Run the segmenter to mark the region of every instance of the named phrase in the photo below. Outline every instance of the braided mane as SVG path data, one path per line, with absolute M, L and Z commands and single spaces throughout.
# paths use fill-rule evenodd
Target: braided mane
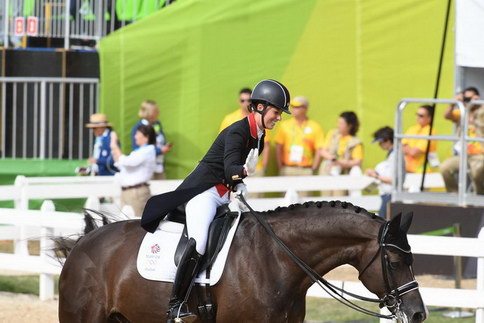
M 320 208 L 318 209 L 326 208 L 347 209 L 353 211 L 358 214 L 361 214 L 376 220 L 383 219 L 374 213 L 370 212 L 365 209 L 348 202 L 336 200 L 337 201 L 322 201 L 312 202 L 314 201 L 302 203 L 292 204 L 286 207 L 277 207 L 276 209 L 263 212 L 260 214 L 273 215 L 277 215 L 274 213 L 278 212 L 290 210 L 294 210 L 306 208 Z

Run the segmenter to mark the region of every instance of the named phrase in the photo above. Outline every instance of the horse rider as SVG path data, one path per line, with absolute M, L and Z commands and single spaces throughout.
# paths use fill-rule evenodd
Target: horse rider
M 259 155 L 264 149 L 265 129 L 272 129 L 281 118 L 283 112 L 290 114 L 289 108 L 290 96 L 289 92 L 285 86 L 279 82 L 267 79 L 260 82 L 256 85 L 251 96 L 250 114 L 226 128 L 219 134 L 206 154 L 196 167 L 175 191 L 151 197 L 146 204 L 140 225 L 149 232 L 154 232 L 165 215 L 186 202 L 186 222 L 189 241 L 178 265 L 167 315 L 168 323 L 177 322 L 191 322 L 196 319 L 196 315 L 192 313 L 184 306 L 194 280 L 198 272 L 200 260 L 205 252 L 209 227 L 216 213 L 216 208 L 229 202 L 229 197 L 231 190 L 237 195 L 247 196 L 247 189 L 242 180 L 247 176 L 251 176 L 255 173 Z

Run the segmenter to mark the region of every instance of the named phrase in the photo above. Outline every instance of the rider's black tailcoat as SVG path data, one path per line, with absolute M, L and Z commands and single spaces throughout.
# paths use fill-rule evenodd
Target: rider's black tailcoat
M 141 221 L 141 226 L 146 230 L 150 232 L 154 232 L 158 226 L 160 221 L 171 211 L 190 200 L 192 198 L 213 186 L 220 184 L 227 186 L 232 191 L 236 184 L 240 183 L 244 177 L 243 170 L 243 166 L 250 150 L 254 148 L 259 148 L 259 155 L 264 147 L 264 135 L 258 141 L 257 130 L 254 115 L 252 114 L 247 117 L 236 122 L 223 130 L 218 136 L 206 154 L 196 167 L 185 179 L 178 188 L 174 191 L 154 196 L 149 199 L 144 209 Z

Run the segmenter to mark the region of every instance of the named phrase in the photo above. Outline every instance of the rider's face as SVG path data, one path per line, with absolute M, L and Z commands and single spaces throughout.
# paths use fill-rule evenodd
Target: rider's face
M 276 123 L 280 121 L 282 117 L 282 110 L 272 107 L 269 106 L 264 116 L 264 122 L 267 130 L 268 129 L 273 129 Z

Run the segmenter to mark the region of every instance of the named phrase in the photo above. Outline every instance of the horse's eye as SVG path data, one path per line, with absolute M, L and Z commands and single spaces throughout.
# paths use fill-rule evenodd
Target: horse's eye
M 390 262 L 390 268 L 393 270 L 399 269 L 398 268 L 400 264 L 400 262 Z

